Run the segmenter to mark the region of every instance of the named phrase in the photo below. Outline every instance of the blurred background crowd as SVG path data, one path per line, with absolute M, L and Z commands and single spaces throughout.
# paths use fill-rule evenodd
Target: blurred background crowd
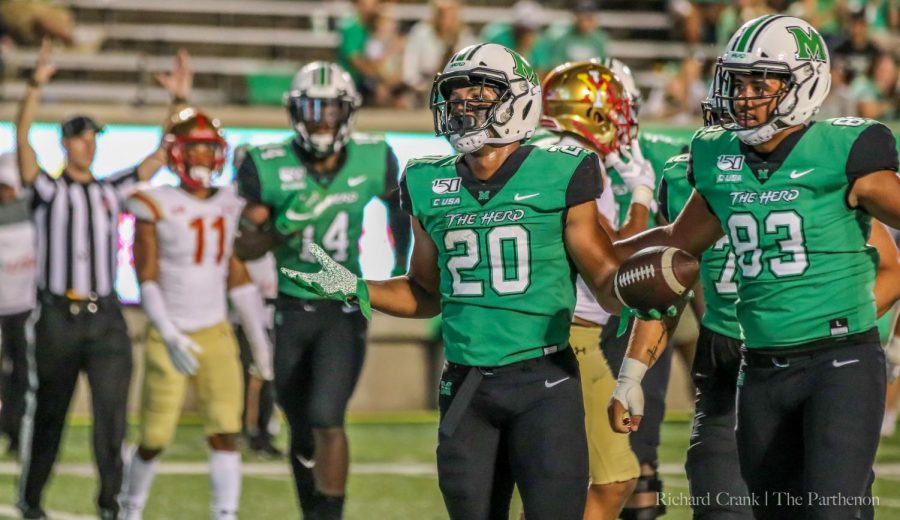
M 350 71 L 368 106 L 406 109 L 426 107 L 433 75 L 454 51 L 478 41 L 499 43 L 518 50 L 543 74 L 562 62 L 613 55 L 631 67 L 645 97 L 641 117 L 673 124 L 690 124 L 699 117 L 698 104 L 705 95 L 715 61 L 727 39 L 743 22 L 764 14 L 782 12 L 809 19 L 824 35 L 833 57 L 833 88 L 821 117 L 860 116 L 889 121 L 898 119 L 898 57 L 900 53 L 900 4 L 897 0 L 603 0 L 516 0 L 316 0 L 197 0 L 186 5 L 176 0 L 1 0 L 0 27 L 5 82 L 0 93 L 7 100 L 19 98 L 35 55 L 33 49 L 43 35 L 50 35 L 67 47 L 57 60 L 61 72 L 48 96 L 62 101 L 85 102 L 162 103 L 166 100 L 151 79 L 175 48 L 185 47 L 196 57 L 199 104 L 278 105 L 297 66 L 312 59 L 334 59 Z

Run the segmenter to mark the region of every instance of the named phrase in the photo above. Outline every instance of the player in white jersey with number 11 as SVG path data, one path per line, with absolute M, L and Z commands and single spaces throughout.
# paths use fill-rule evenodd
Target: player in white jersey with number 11
M 241 429 L 243 398 L 242 372 L 238 345 L 226 318 L 226 293 L 239 314 L 263 379 L 271 379 L 271 350 L 265 326 L 262 296 L 251 282 L 245 266 L 232 256 L 232 242 L 243 203 L 232 187 L 212 188 L 211 181 L 223 168 L 227 148 L 217 121 L 194 109 L 186 109 L 175 115 L 165 138 L 170 168 L 181 178 L 180 186 L 151 187 L 134 193 L 128 206 L 137 219 L 134 251 L 138 278 L 141 284 L 142 305 L 151 323 L 145 346 L 145 367 L 141 406 L 140 441 L 127 471 L 120 500 L 126 520 L 141 519 L 160 453 L 173 439 L 188 382 L 195 387 L 210 449 L 211 515 L 212 519 L 236 519 L 241 486 L 240 457 L 236 441 Z

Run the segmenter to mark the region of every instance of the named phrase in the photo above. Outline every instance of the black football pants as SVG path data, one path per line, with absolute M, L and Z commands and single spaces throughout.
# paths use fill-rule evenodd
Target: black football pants
M 31 314 L 31 310 L 26 312 L 12 315 L 0 316 L 0 401 L 2 405 L 0 409 L 0 435 L 6 436 L 9 440 L 11 448 L 17 448 L 19 441 L 19 434 L 21 422 L 25 406 L 25 398 L 28 388 L 27 343 L 26 332 L 26 322 Z
M 488 370 L 447 363 L 440 385 L 441 424 L 438 437 L 437 460 L 439 483 L 451 520 L 507 520 L 514 485 L 518 486 L 527 520 L 582 520 L 588 485 L 588 458 L 583 405 L 577 360 L 569 347 L 560 352 L 493 370 Z M 467 385 L 466 378 L 475 378 L 476 385 Z
M 693 519 L 698 520 L 746 520 L 752 518 L 749 496 L 740 472 L 735 434 L 735 414 L 736 384 L 741 362 L 741 341 L 717 333 L 701 325 L 692 370 L 692 376 L 696 389 L 695 414 L 685 467 L 693 500 Z
M 120 490 L 123 475 L 122 444 L 126 431 L 126 408 L 132 369 L 132 349 L 125 322 L 115 297 L 102 299 L 94 304 L 72 303 L 60 298 L 46 297 L 36 310 L 35 342 L 28 347 L 30 388 L 26 401 L 26 414 L 23 420 L 20 450 L 22 469 L 19 491 L 20 507 L 35 508 L 40 507 L 43 492 L 57 456 L 69 406 L 80 372 L 86 373 L 90 388 L 93 419 L 93 449 L 100 479 L 100 489 L 97 500 L 99 508 L 118 511 L 116 497 Z
M 347 404 L 354 390 L 364 363 L 368 323 L 358 308 L 347 306 L 340 302 L 323 300 L 306 300 L 280 295 L 276 301 L 274 364 L 274 378 L 277 402 L 285 414 L 290 427 L 290 460 L 301 508 L 309 510 L 316 492 L 312 469 L 315 465 L 313 428 L 343 427 Z
M 876 329 L 866 332 L 831 341 L 806 353 L 776 353 L 745 349 L 738 382 L 737 421 L 736 431 L 741 470 L 750 492 L 759 502 L 752 507 L 757 519 L 845 519 L 867 517 L 868 487 L 879 439 L 885 399 L 885 360 Z

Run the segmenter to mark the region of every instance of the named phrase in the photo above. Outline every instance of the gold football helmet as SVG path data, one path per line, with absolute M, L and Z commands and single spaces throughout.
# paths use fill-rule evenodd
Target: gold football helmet
M 621 146 L 628 146 L 636 135 L 637 127 L 628 93 L 622 81 L 609 69 L 596 60 L 563 64 L 551 71 L 545 79 L 543 89 L 543 111 L 542 126 L 556 132 L 568 132 L 585 139 L 604 155 L 614 152 Z

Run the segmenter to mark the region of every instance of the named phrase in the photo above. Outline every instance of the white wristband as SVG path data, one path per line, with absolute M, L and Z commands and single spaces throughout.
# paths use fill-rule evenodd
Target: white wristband
M 157 282 L 151 280 L 143 282 L 140 286 L 141 294 L 141 303 L 147 317 L 160 334 L 163 339 L 165 340 L 180 333 L 172 321 L 169 315 L 161 289 Z
M 629 357 L 625 357 L 620 369 L 618 379 L 621 380 L 630 380 L 640 384 L 649 368 L 649 366 L 640 361 Z
M 634 188 L 631 194 L 631 204 L 639 204 L 644 206 L 650 208 L 654 198 L 653 190 L 646 186 L 641 185 Z

